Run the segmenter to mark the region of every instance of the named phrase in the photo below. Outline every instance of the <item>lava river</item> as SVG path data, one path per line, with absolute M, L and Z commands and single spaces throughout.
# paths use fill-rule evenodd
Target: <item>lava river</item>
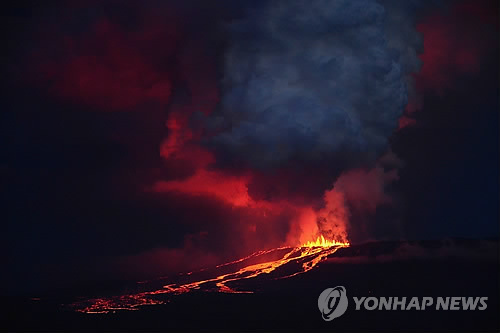
M 177 295 L 197 290 L 198 291 L 232 293 L 253 293 L 254 291 L 240 287 L 242 281 L 273 272 L 273 279 L 280 279 L 292 277 L 309 271 L 340 248 L 349 246 L 349 243 L 342 243 L 325 240 L 322 236 L 315 241 L 295 247 L 283 247 L 266 250 L 258 251 L 246 257 L 208 269 L 182 274 L 175 278 L 179 281 L 172 282 L 172 279 L 164 278 L 153 281 L 142 282 L 138 284 L 141 290 L 149 290 L 110 297 L 89 299 L 71 304 L 72 308 L 79 312 L 88 313 L 108 313 L 123 310 L 138 310 L 141 306 L 161 304 L 169 301 L 169 295 Z

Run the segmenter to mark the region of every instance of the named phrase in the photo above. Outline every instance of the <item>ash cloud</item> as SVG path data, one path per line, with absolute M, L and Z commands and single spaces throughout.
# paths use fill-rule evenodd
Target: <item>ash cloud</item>
M 310 161 L 333 160 L 347 167 L 374 160 L 386 147 L 388 137 L 398 125 L 398 121 L 408 101 L 410 83 L 409 74 L 419 70 L 420 63 L 417 54 L 422 45 L 422 38 L 415 29 L 415 13 L 419 6 L 417 2 L 378 1 L 371 0 L 355 1 L 294 0 L 290 1 L 266 1 L 248 11 L 247 17 L 229 24 L 231 42 L 224 56 L 221 107 L 208 118 L 207 127 L 217 130 L 208 142 L 224 156 L 231 156 L 254 167 L 264 168 L 280 166 L 291 160 L 305 160 Z

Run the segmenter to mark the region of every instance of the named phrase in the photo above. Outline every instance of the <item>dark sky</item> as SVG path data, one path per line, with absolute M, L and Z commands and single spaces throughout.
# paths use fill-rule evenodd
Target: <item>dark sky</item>
M 7 52 L 3 55 L 6 83 L 2 91 L 0 124 L 3 234 L 7 250 L 6 293 L 29 293 L 94 280 L 147 277 L 209 265 L 265 247 L 277 246 L 290 240 L 306 209 L 320 211 L 325 204 L 323 194 L 333 188 L 343 193 L 349 220 L 347 230 L 350 240 L 473 238 L 498 237 L 498 89 L 498 9 L 495 1 L 464 1 L 402 5 L 394 1 L 384 1 L 385 12 L 367 0 L 373 11 L 341 7 L 307 11 L 314 19 L 294 15 L 300 7 L 278 10 L 264 1 L 222 1 L 213 6 L 204 1 L 127 3 L 88 1 L 13 4 L 4 6 L 3 32 L 7 37 Z M 389 67 L 398 63 L 402 77 L 388 82 Z M 409 77 L 413 78 L 408 91 L 402 95 L 399 84 Z M 321 58 L 332 54 L 336 56 L 320 68 Z M 391 156 L 395 163 L 384 163 L 380 156 Z M 271 40 L 267 28 L 280 36 Z M 419 59 L 404 55 L 410 49 Z M 310 46 L 310 52 L 298 52 Z

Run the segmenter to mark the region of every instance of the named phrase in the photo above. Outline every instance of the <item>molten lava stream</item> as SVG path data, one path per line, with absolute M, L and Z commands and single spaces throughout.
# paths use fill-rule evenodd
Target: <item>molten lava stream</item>
M 239 264 L 250 259 L 281 251 L 285 252 L 279 259 L 248 265 L 225 274 L 220 274 L 215 277 L 182 284 L 168 284 L 157 290 L 107 298 L 100 298 L 72 304 L 76 311 L 87 313 L 107 313 L 119 310 L 137 310 L 140 306 L 162 304 L 165 300 L 158 299 L 159 295 L 172 294 L 177 295 L 195 290 L 214 291 L 228 293 L 252 293 L 252 291 L 245 291 L 233 289 L 226 285 L 230 282 L 253 278 L 263 274 L 268 274 L 289 263 L 297 263 L 299 268 L 296 272 L 277 277 L 281 279 L 298 275 L 309 271 L 325 258 L 334 253 L 340 248 L 349 246 L 348 242 L 329 241 L 322 236 L 313 242 L 310 241 L 298 247 L 282 247 L 269 250 L 258 251 L 244 258 L 216 266 L 216 270 Z

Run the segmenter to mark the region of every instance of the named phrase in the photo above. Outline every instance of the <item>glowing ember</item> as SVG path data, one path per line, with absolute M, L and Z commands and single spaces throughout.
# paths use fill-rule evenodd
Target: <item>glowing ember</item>
M 342 242 L 326 240 L 322 235 L 314 241 L 310 241 L 300 246 L 294 247 L 282 247 L 263 251 L 259 251 L 241 259 L 224 264 L 216 266 L 215 270 L 229 269 L 234 266 L 229 273 L 220 274 L 214 273 L 215 277 L 179 284 L 172 283 L 164 285 L 162 288 L 152 291 L 114 297 L 93 299 L 73 304 L 76 311 L 87 313 L 107 313 L 119 310 L 137 310 L 139 306 L 161 304 L 169 300 L 158 299 L 163 295 L 169 294 L 174 295 L 182 294 L 196 290 L 229 293 L 253 293 L 253 291 L 241 290 L 228 286 L 229 283 L 254 278 L 260 275 L 275 272 L 274 279 L 289 278 L 309 271 L 325 258 L 334 253 L 340 248 L 349 246 L 349 242 Z M 254 260 L 261 257 L 264 262 L 252 264 L 239 268 L 245 261 Z M 279 259 L 267 261 L 265 256 L 277 253 L 283 253 Z M 290 263 L 295 271 L 284 270 L 276 271 Z M 191 272 L 185 275 L 191 277 L 195 274 Z

